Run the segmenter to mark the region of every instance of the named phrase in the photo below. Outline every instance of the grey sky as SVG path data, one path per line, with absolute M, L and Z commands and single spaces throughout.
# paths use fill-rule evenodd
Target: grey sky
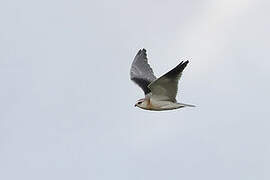
M 26 0 L 5 0 L 0 2 L 0 83 L 0 179 L 11 180 L 19 179 L 36 180 L 58 179 L 125 180 L 161 180 L 165 179 L 176 180 L 182 179 L 189 180 L 203 179 L 208 180 L 266 180 L 270 179 L 270 132 L 269 111 L 270 71 L 269 50 L 270 44 L 269 1 L 234 0 L 176 1 L 89 1 L 79 0 L 75 1 L 53 0 L 42 1 Z M 132 60 L 139 48 L 147 48 L 149 61 L 156 75 L 160 76 L 179 63 L 180 59 L 191 59 L 181 80 L 177 99 L 183 102 L 197 105 L 198 107 L 165 112 L 147 112 L 134 107 L 136 100 L 143 97 L 143 91 L 129 80 L 129 70 Z

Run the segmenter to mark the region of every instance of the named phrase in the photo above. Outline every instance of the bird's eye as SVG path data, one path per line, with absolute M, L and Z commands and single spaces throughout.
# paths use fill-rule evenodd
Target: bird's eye
M 138 104 L 141 104 L 143 102 L 138 102 Z

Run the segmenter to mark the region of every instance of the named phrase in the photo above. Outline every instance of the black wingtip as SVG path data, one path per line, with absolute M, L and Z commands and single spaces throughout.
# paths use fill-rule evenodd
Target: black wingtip
M 186 61 L 182 61 L 178 66 L 179 71 L 183 71 L 189 62 L 188 60 Z
M 185 68 L 189 62 L 190 61 L 181 61 L 177 66 L 166 74 L 167 77 L 175 77 L 179 75 L 181 72 L 182 74 L 182 72 Z
M 188 59 L 187 61 L 184 62 L 183 60 L 182 63 L 183 61 L 182 66 L 186 66 L 189 62 Z
M 146 49 L 144 48 L 142 49 L 140 49 L 137 54 L 138 55 L 142 54 L 140 53 L 146 54 Z

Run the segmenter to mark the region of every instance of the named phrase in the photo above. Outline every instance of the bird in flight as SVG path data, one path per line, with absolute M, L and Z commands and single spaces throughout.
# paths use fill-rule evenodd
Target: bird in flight
M 179 103 L 175 100 L 178 88 L 178 82 L 181 76 L 183 71 L 187 65 L 189 61 L 183 61 L 174 68 L 162 76 L 157 79 L 154 74 L 152 69 L 148 63 L 147 55 L 145 49 L 140 49 L 136 55 L 131 66 L 130 72 L 130 76 L 131 80 L 141 87 L 145 94 L 145 98 L 138 100 L 135 106 L 146 110 L 160 111 L 176 109 L 184 107 L 196 107 L 193 105 Z

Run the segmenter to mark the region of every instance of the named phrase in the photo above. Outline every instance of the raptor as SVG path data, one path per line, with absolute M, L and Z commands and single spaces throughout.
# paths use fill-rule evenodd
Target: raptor
M 136 55 L 131 66 L 130 72 L 130 76 L 131 80 L 141 87 L 144 92 L 145 97 L 137 101 L 135 105 L 137 107 L 147 110 L 160 111 L 176 109 L 186 107 L 196 107 L 192 105 L 182 103 L 178 103 L 176 100 L 176 97 L 178 89 L 178 82 L 181 77 L 183 71 L 189 62 L 190 61 L 184 61 L 180 62 L 177 66 L 162 76 L 158 78 L 154 75 L 153 71 L 148 62 L 146 51 L 145 49 L 140 49 Z

